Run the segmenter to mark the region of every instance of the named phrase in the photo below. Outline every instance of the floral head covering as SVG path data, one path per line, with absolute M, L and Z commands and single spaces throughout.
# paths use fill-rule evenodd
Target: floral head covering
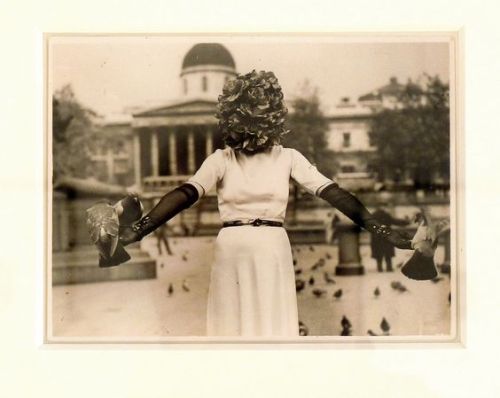
M 219 126 L 226 144 L 236 150 L 252 153 L 262 150 L 280 142 L 280 138 L 289 131 L 284 128 L 285 116 L 288 111 L 283 102 L 283 93 L 276 77 L 273 72 L 262 71 L 258 72 L 254 70 L 244 75 L 239 75 L 234 79 L 228 81 L 224 86 L 222 95 L 219 96 L 216 116 L 219 120 Z

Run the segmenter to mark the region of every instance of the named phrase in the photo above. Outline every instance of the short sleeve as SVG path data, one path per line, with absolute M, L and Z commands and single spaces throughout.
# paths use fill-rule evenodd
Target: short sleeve
M 314 195 L 318 195 L 320 193 L 321 189 L 330 184 L 334 181 L 328 178 L 318 171 L 316 167 L 311 164 L 301 153 L 294 149 L 291 149 L 292 162 L 291 169 L 291 177 L 308 192 Z
M 207 157 L 195 174 L 187 181 L 196 187 L 200 196 L 200 197 L 211 190 L 215 186 L 218 181 L 222 179 L 225 170 L 224 161 L 222 150 L 219 149 Z

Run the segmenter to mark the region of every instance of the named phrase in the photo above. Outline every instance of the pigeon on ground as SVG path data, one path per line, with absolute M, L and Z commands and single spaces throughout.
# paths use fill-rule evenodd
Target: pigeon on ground
M 330 284 L 334 284 L 337 282 L 327 273 L 329 272 L 324 272 L 324 278 L 326 283 Z
M 309 246 L 309 250 L 312 252 L 316 251 L 315 250 L 313 246 Z
M 326 290 L 322 289 L 313 289 L 312 293 L 318 298 L 322 297 L 326 294 Z
M 379 297 L 381 292 L 380 291 L 379 287 L 376 287 L 376 288 L 373 293 L 374 293 L 375 298 L 376 297 Z
M 189 292 L 190 290 L 186 279 L 184 279 L 182 284 L 182 288 L 185 292 Z
M 391 288 L 395 289 L 393 290 L 397 290 L 402 286 L 401 282 L 397 281 L 392 281 L 391 284 Z
M 333 297 L 337 298 L 335 299 L 340 299 L 343 293 L 342 289 L 339 289 L 335 291 L 333 295 Z
M 309 331 L 307 327 L 303 322 L 299 321 L 299 335 L 302 336 L 307 336 L 309 333 Z
M 174 293 L 174 289 L 172 283 L 170 283 L 168 289 L 168 295 L 170 296 Z
M 309 284 L 312 285 L 314 285 L 315 281 L 314 277 L 312 275 L 309 280 Z
M 302 269 L 299 269 L 295 270 L 295 275 L 299 275 L 302 274 Z
M 351 336 L 352 334 L 351 329 L 349 328 L 345 328 L 347 329 L 342 329 L 341 334 L 339 335 L 344 336 Z
M 295 282 L 296 292 L 300 292 L 301 291 L 305 288 L 306 284 L 304 280 L 298 279 L 297 278 Z
M 381 322 L 380 327 L 384 334 L 388 334 L 390 330 L 390 325 L 386 319 L 384 317 Z
M 408 290 L 403 284 L 399 284 L 397 288 L 395 289 L 402 293 L 407 292 Z
M 378 334 L 374 333 L 370 328 L 367 332 L 368 335 L 373 336 L 378 336 Z
M 328 253 L 326 253 L 325 257 L 327 258 L 325 259 L 330 259 L 333 257 Z
M 344 315 L 343 316 L 341 320 L 341 324 L 342 328 L 351 328 L 352 326 L 352 325 L 348 318 Z

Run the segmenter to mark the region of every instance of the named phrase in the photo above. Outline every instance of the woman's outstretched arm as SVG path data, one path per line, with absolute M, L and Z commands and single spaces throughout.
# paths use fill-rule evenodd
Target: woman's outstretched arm
M 198 190 L 195 186 L 189 183 L 185 183 L 164 195 L 158 203 L 149 213 L 131 226 L 120 226 L 120 241 L 124 246 L 140 240 L 145 236 L 152 232 L 183 210 L 191 206 L 198 200 L 199 196 Z
M 389 227 L 380 223 L 376 219 L 356 197 L 340 187 L 337 183 L 332 183 L 323 188 L 320 192 L 318 196 L 330 203 L 354 222 L 368 231 L 372 233 L 383 237 L 393 245 L 401 249 L 412 249 L 411 240 L 407 239 L 397 231 L 393 230 Z

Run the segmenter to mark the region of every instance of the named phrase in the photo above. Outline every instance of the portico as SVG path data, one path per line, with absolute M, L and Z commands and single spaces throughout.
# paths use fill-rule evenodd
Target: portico
M 223 147 L 222 138 L 216 129 L 215 107 L 217 102 L 206 100 L 190 100 L 135 114 L 133 119 L 135 180 L 136 185 L 143 185 L 145 189 L 149 191 L 177 184 L 184 181 L 200 167 L 205 158 L 216 149 Z

